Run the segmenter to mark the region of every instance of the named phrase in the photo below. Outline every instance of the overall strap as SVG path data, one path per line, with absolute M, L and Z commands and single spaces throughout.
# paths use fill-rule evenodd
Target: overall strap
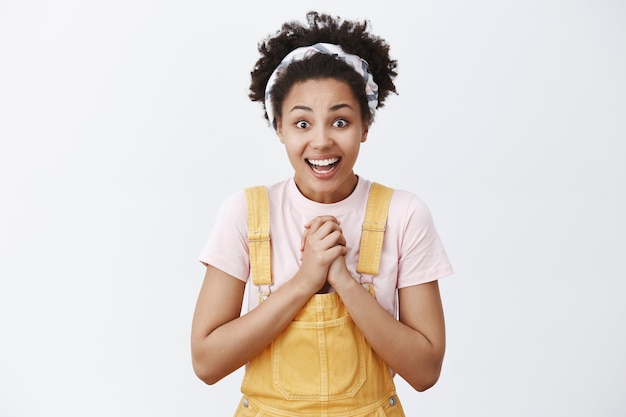
M 251 274 L 254 285 L 272 285 L 270 241 L 270 210 L 268 192 L 266 186 L 256 186 L 243 189 L 246 195 L 248 218 L 248 240 Z
M 381 255 L 383 239 L 387 220 L 389 204 L 394 190 L 390 188 L 374 182 L 371 186 L 367 202 L 365 218 L 362 228 L 359 259 L 357 268 L 357 272 L 364 274 L 377 275 L 379 267 Z

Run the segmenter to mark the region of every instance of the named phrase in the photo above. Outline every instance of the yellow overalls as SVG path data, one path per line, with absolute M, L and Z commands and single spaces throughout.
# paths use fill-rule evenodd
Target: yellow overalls
M 241 388 L 243 395 L 234 417 L 316 416 L 339 417 L 401 417 L 405 415 L 396 393 L 390 369 L 371 348 L 351 318 L 337 293 L 315 294 L 279 336 L 247 365 Z M 266 187 L 247 188 L 250 265 L 254 285 L 272 285 L 270 250 L 269 221 L 269 203 Z M 369 195 L 361 239 L 358 272 L 377 275 L 389 203 L 393 190 L 373 182 Z M 363 285 L 375 296 L 373 283 Z

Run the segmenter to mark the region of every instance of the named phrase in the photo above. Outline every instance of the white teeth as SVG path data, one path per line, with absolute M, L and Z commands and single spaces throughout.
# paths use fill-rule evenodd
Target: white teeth
M 309 163 L 316 166 L 327 166 L 335 163 L 340 159 L 338 158 L 330 158 L 332 159 L 312 160 L 308 160 Z

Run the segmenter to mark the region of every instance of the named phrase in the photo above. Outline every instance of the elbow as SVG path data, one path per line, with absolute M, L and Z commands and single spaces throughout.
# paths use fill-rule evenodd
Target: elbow
M 192 344 L 192 353 L 191 357 L 193 370 L 196 376 L 207 385 L 212 385 L 216 383 L 224 377 L 224 375 L 220 373 L 220 371 L 216 364 L 207 353 L 206 349 L 197 347 Z
M 435 385 L 439 378 L 439 374 L 434 374 L 436 375 L 424 376 L 415 379 L 414 381 L 410 381 L 409 383 L 415 390 L 419 392 L 423 392 L 429 389 Z
M 195 374 L 201 381 L 208 385 L 212 385 L 216 383 L 224 377 L 220 372 L 214 357 L 211 353 L 214 350 L 206 344 L 206 337 L 198 338 L 192 337 L 191 344 L 191 357 L 192 367 Z
M 213 385 L 218 382 L 221 378 L 216 378 L 212 376 L 208 375 L 201 375 L 197 373 L 196 374 L 201 381 L 208 385 Z
M 433 347 L 429 354 L 425 356 L 415 368 L 411 378 L 407 381 L 417 392 L 423 392 L 433 387 L 438 381 L 440 377 L 443 365 L 445 350 L 445 344 L 441 344 Z
M 194 359 L 192 363 L 193 363 L 193 369 L 196 376 L 207 385 L 213 385 L 223 378 L 216 373 L 210 368 L 212 367 L 207 366 L 199 361 Z
M 439 361 L 428 369 L 422 369 L 414 375 L 414 377 L 407 380 L 407 381 L 415 390 L 419 392 L 423 392 L 429 389 L 435 385 L 438 381 L 441 373 L 442 366 L 442 362 Z

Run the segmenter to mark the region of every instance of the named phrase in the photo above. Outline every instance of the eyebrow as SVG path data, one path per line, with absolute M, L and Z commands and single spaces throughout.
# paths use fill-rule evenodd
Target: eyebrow
M 329 108 L 330 111 L 335 111 L 339 110 L 343 108 L 348 108 L 352 110 L 352 107 L 346 103 L 339 103 L 341 104 L 334 105 Z M 296 110 L 301 110 L 305 111 L 312 112 L 312 109 L 310 107 L 302 105 L 296 105 L 289 111 L 292 112 Z

